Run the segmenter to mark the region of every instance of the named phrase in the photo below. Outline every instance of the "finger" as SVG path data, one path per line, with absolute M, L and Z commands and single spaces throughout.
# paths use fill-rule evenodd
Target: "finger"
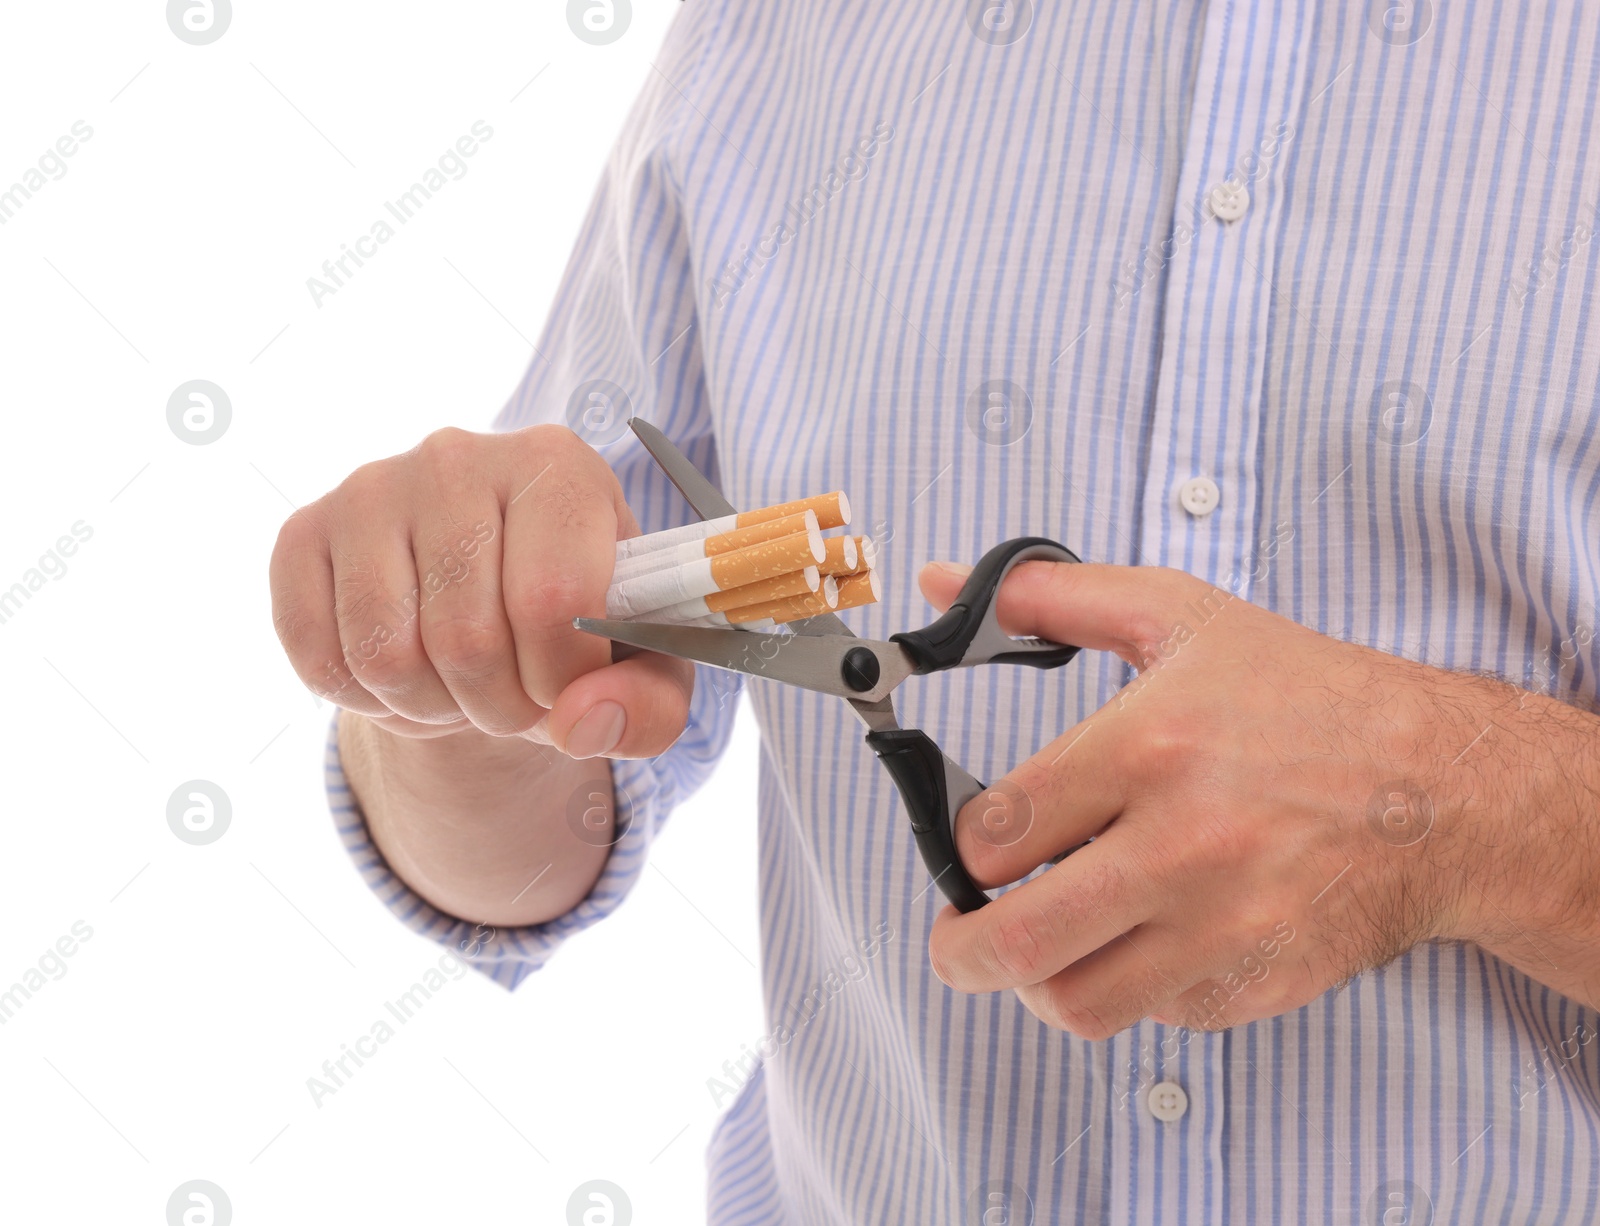
M 370 722 L 397 736 L 413 739 L 438 739 L 471 728 L 471 722 L 464 718 L 444 724 L 423 724 L 392 714 L 387 716 L 370 718 Z
M 1208 962 L 1197 966 L 1194 936 L 1159 924 L 1143 924 L 1038 984 L 1017 988 L 1018 997 L 1033 1014 L 1048 1025 L 1093 1041 L 1104 1040 L 1163 1010 L 1209 971 Z
M 503 480 L 506 501 L 502 580 L 522 685 L 532 700 L 547 709 L 576 678 L 610 664 L 610 641 L 576 630 L 571 623 L 576 616 L 603 617 L 620 528 L 631 531 L 632 523 L 613 475 L 598 455 L 568 430 L 530 446 L 527 463 Z
M 980 909 L 963 915 L 949 907 L 937 916 L 930 938 L 930 957 L 935 974 L 949 986 L 963 992 L 986 992 L 1041 983 L 1066 967 L 1129 932 L 1155 914 L 1161 900 L 1153 882 L 1131 870 L 1140 858 L 1125 851 L 1131 840 L 1115 827 L 1110 832 L 1042 875 L 1007 892 Z
M 389 716 L 389 708 L 361 685 L 345 664 L 335 609 L 334 579 L 329 544 L 317 522 L 314 507 L 297 511 L 282 527 L 270 562 L 269 575 L 275 629 L 295 672 L 313 693 L 355 713 L 373 717 Z
M 345 660 L 357 679 L 391 711 L 421 724 L 447 724 L 461 719 L 463 714 L 424 652 L 419 625 L 420 591 L 408 528 L 391 518 L 363 517 L 359 511 L 379 500 L 355 496 L 346 501 L 355 509 L 337 528 L 333 562 L 336 616 Z
M 498 502 L 490 489 L 464 493 L 457 485 L 459 473 L 439 474 L 421 505 L 427 508 L 413 530 L 411 545 L 420 587 L 422 643 L 429 661 L 461 712 L 480 730 L 498 736 L 522 734 L 538 723 L 547 713 L 528 696 L 520 680 L 513 633 L 505 609 L 501 585 L 503 536 Z
M 1061 736 L 988 787 L 959 811 L 954 825 L 958 855 L 971 876 L 984 890 L 1021 879 L 1040 865 L 1102 833 L 1123 810 L 1128 800 L 1126 773 L 1108 767 L 1122 730 L 1101 712 Z
M 665 751 L 684 730 L 693 690 L 694 670 L 689 662 L 651 653 L 643 653 L 578 677 L 558 696 L 545 728 L 554 746 L 573 757 L 608 756 L 614 758 L 647 758 Z
M 1231 595 L 1172 568 L 1032 561 L 1018 564 L 1008 573 L 996 596 L 996 614 L 1003 629 L 1011 635 L 1032 635 L 1093 650 L 1113 651 L 1128 662 L 1143 667 L 1153 647 L 1169 638 L 1188 607 L 1202 621 L 1232 600 Z M 954 600 L 966 578 L 959 566 L 932 562 L 923 568 L 918 579 L 925 596 L 936 608 L 946 609 Z

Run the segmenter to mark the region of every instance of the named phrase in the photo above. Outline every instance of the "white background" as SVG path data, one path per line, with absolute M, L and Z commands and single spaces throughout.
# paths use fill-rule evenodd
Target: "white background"
M 702 1220 L 705 1148 L 718 1112 L 705 1083 L 761 1033 L 754 895 L 755 734 L 747 717 L 715 782 L 676 813 L 635 896 L 511 995 L 475 974 L 449 984 L 335 1095 L 315 1106 L 305 1081 L 367 1028 L 442 952 L 401 927 L 366 890 L 337 843 L 321 786 L 321 752 L 330 712 L 297 685 L 272 632 L 265 567 L 280 522 L 363 462 L 405 449 L 442 424 L 484 429 L 522 373 L 612 140 L 679 4 L 636 0 L 629 30 L 611 46 L 587 46 L 569 30 L 563 4 L 476 0 L 471 5 L 237 0 L 226 34 L 208 46 L 187 45 L 169 30 L 163 0 L 6 6 L 0 43 L 0 191 L 82 120 L 94 134 L 0 229 L 1 591 L 21 580 L 78 520 L 93 534 L 0 630 L 7 818 L 0 864 L 0 991 L 82 920 L 94 934 L 0 1029 L 0 1148 L 6 1221 L 161 1224 L 172 1189 L 199 1178 L 225 1189 L 235 1222 L 565 1222 L 568 1194 L 585 1179 L 609 1178 L 627 1191 L 639 1224 Z M 480 119 L 494 130 L 467 167 L 320 309 L 305 284 Z M 213 780 L 232 799 L 233 823 L 217 843 L 190 847 L 167 829 L 167 797 L 189 779 Z M 168 395 L 193 378 L 221 385 L 233 404 L 228 431 L 208 446 L 182 442 L 167 425 Z

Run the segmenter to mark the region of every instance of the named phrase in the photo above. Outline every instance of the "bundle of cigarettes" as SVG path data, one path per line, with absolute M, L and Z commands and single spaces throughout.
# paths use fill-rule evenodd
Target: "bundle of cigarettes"
M 851 512 L 845 494 L 836 492 L 705 521 L 617 542 L 613 575 L 606 599 L 607 618 L 766 631 L 784 623 L 876 602 L 880 597 L 875 548 L 870 536 L 842 534 L 825 538 L 823 531 L 848 526 Z

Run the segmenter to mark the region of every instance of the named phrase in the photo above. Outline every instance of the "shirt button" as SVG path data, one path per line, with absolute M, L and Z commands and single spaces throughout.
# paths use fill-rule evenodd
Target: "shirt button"
M 1184 509 L 1194 516 L 1199 517 L 1207 516 L 1216 508 L 1220 501 L 1220 490 L 1216 482 L 1208 477 L 1198 476 L 1190 479 L 1184 483 L 1179 492 L 1179 500 Z
M 1213 213 L 1221 220 L 1227 222 L 1235 221 L 1244 215 L 1250 205 L 1250 197 L 1244 185 L 1230 178 L 1218 184 L 1212 190 L 1209 198 Z
M 1148 1109 L 1157 1119 L 1167 1122 L 1176 1121 L 1186 1113 L 1189 1101 L 1185 1090 L 1177 1082 L 1163 1082 L 1152 1086 L 1148 1096 Z

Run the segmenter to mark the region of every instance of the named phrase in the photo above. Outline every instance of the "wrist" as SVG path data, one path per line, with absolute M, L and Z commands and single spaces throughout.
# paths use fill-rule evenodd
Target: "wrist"
M 1548 984 L 1563 965 L 1575 972 L 1573 952 L 1593 946 L 1600 935 L 1600 719 L 1553 699 L 1494 682 L 1484 683 L 1491 692 L 1480 710 L 1482 735 L 1456 765 L 1444 767 L 1461 799 L 1464 884 L 1458 938 L 1470 940 Z

